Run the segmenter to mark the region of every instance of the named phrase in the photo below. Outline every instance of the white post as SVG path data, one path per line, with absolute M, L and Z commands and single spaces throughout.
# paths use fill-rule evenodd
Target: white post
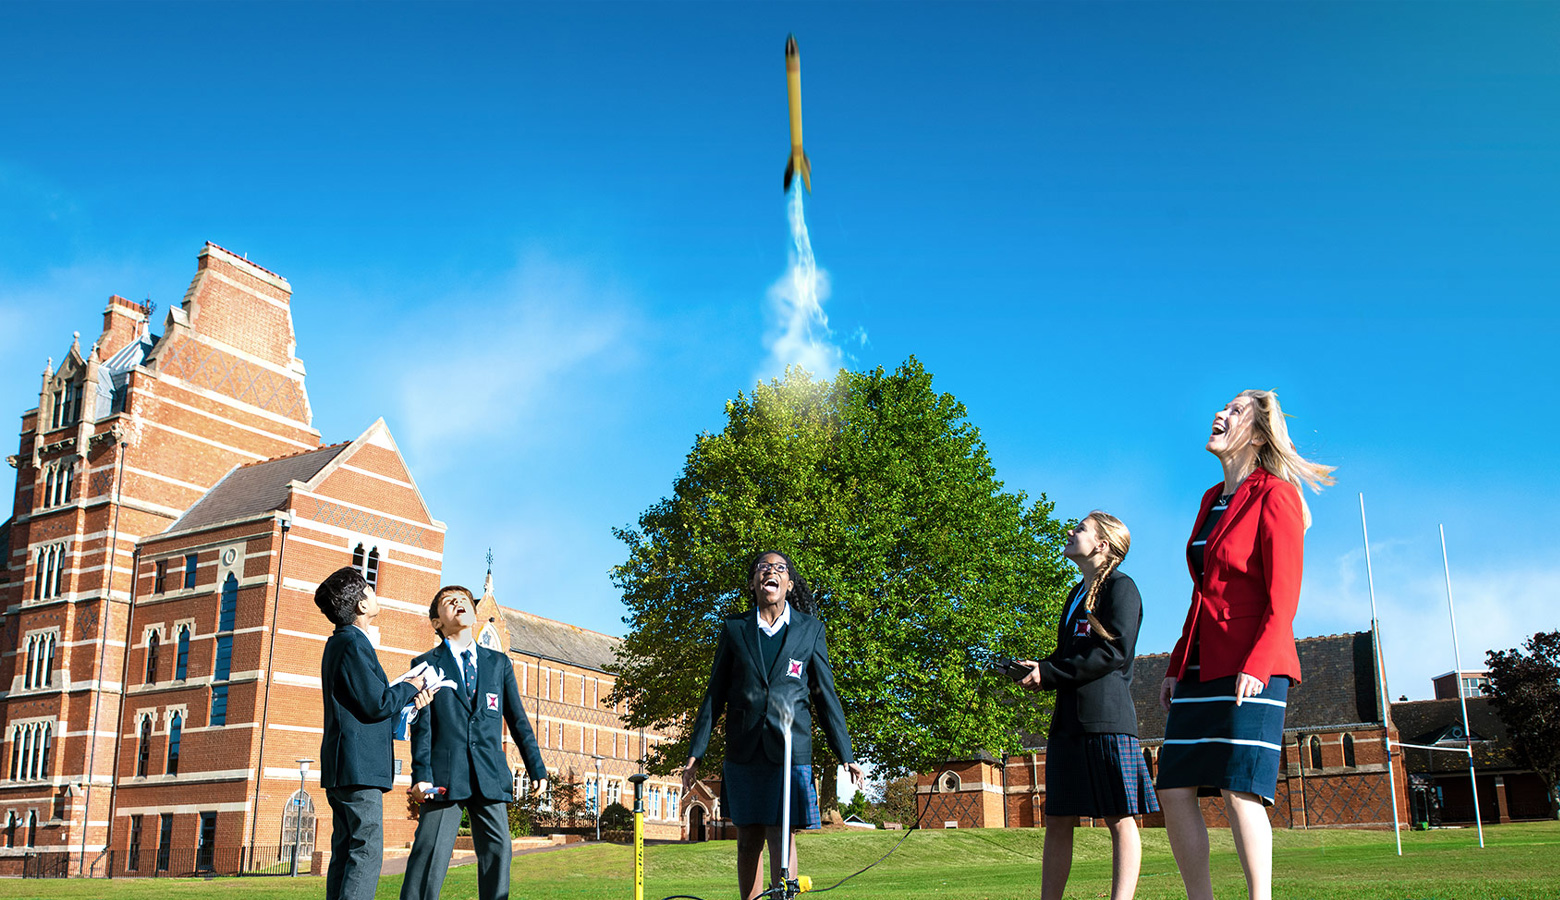
M 784 724 L 783 758 L 784 764 L 782 775 L 782 809 L 780 837 L 780 864 L 782 888 L 790 880 L 790 862 L 789 858 L 790 836 L 792 746 L 791 725 L 789 721 Z
M 1398 812 L 1390 728 L 1391 727 L 1390 700 L 1386 682 L 1386 675 L 1380 639 L 1380 630 L 1374 586 L 1368 537 L 1368 532 L 1363 493 L 1359 495 L 1363 538 L 1371 609 L 1371 624 L 1374 662 L 1379 683 L 1384 729 L 1384 745 L 1386 750 L 1390 797 L 1398 856 L 1402 856 L 1401 830 Z
M 1448 561 L 1444 531 L 1444 524 L 1439 526 L 1448 598 L 1448 604 L 1454 648 L 1454 679 L 1462 713 L 1465 740 L 1468 751 L 1470 781 L 1473 803 L 1481 850 L 1485 846 L 1473 759 L 1471 734 L 1461 676 L 1460 653 L 1457 636 Z

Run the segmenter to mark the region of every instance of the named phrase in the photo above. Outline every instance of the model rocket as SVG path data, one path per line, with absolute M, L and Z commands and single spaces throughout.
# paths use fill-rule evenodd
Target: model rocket
M 791 153 L 784 173 L 784 188 L 787 193 L 795 176 L 799 171 L 806 189 L 810 194 L 810 163 L 803 149 L 799 53 L 794 35 L 788 35 L 785 47 L 785 60 L 788 90 L 791 143 Z

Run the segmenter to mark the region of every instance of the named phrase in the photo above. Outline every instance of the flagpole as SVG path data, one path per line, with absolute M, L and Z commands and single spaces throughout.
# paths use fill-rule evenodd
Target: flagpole
M 1362 531 L 1371 609 L 1371 625 L 1374 662 L 1376 666 L 1381 700 L 1384 730 L 1383 738 L 1386 754 L 1389 779 L 1390 802 L 1392 809 L 1397 855 L 1402 856 L 1401 830 L 1398 809 L 1392 748 L 1390 736 L 1391 721 L 1389 695 L 1386 682 L 1386 674 L 1380 636 L 1380 630 L 1374 586 L 1364 499 L 1362 491 L 1359 496 Z
M 1485 846 L 1472 750 L 1472 733 L 1469 724 L 1465 694 L 1461 676 L 1460 653 L 1457 636 L 1444 528 L 1444 524 L 1439 526 L 1448 598 L 1448 605 L 1454 649 L 1454 677 L 1464 725 L 1464 737 L 1468 749 L 1469 771 L 1473 803 L 1481 850 Z

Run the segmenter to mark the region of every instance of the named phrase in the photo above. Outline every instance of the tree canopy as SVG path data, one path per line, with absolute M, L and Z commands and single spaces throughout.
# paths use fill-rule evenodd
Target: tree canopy
M 1526 654 L 1519 648 L 1488 652 L 1486 659 L 1490 681 L 1487 689 L 1493 706 L 1509 730 L 1517 756 L 1545 780 L 1556 802 L 1560 807 L 1560 631 L 1535 634 L 1525 642 Z
M 969 647 L 1023 657 L 1048 652 L 1071 571 L 1060 555 L 1066 532 L 1047 501 L 1003 490 L 977 430 L 953 395 L 933 391 L 932 376 L 912 357 L 894 371 L 842 372 L 832 381 L 815 380 L 797 369 L 727 403 L 724 430 L 698 436 L 671 494 L 643 512 L 636 527 L 616 530 L 629 555 L 612 573 L 627 608 L 628 634 L 617 652 L 615 698 L 626 701 L 628 724 L 682 735 L 703 698 L 721 621 L 752 606 L 743 588 L 749 562 L 760 550 L 786 551 L 814 590 L 818 616 L 825 624 L 839 692 L 857 755 L 889 774 L 923 770 L 976 750 L 1016 750 L 1020 733 L 1043 731 L 1050 696 L 1026 694 L 1004 678 L 983 674 L 970 662 Z M 653 771 L 668 772 L 687 757 L 686 735 L 657 746 L 648 761 Z

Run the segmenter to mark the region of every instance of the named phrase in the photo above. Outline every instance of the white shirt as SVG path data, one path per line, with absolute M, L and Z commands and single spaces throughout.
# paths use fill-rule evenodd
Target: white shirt
M 463 683 L 468 665 L 473 667 L 473 673 L 477 645 L 474 640 L 463 647 L 457 646 L 452 640 L 447 638 L 445 642 L 452 655 L 456 658 L 461 667 L 461 673 Z M 464 656 L 468 652 L 472 654 L 470 658 Z
M 767 637 L 774 637 L 780 629 L 788 625 L 790 618 L 790 607 L 788 602 L 783 602 L 783 611 L 776 618 L 772 624 L 766 623 L 761 611 L 756 616 L 759 630 Z

